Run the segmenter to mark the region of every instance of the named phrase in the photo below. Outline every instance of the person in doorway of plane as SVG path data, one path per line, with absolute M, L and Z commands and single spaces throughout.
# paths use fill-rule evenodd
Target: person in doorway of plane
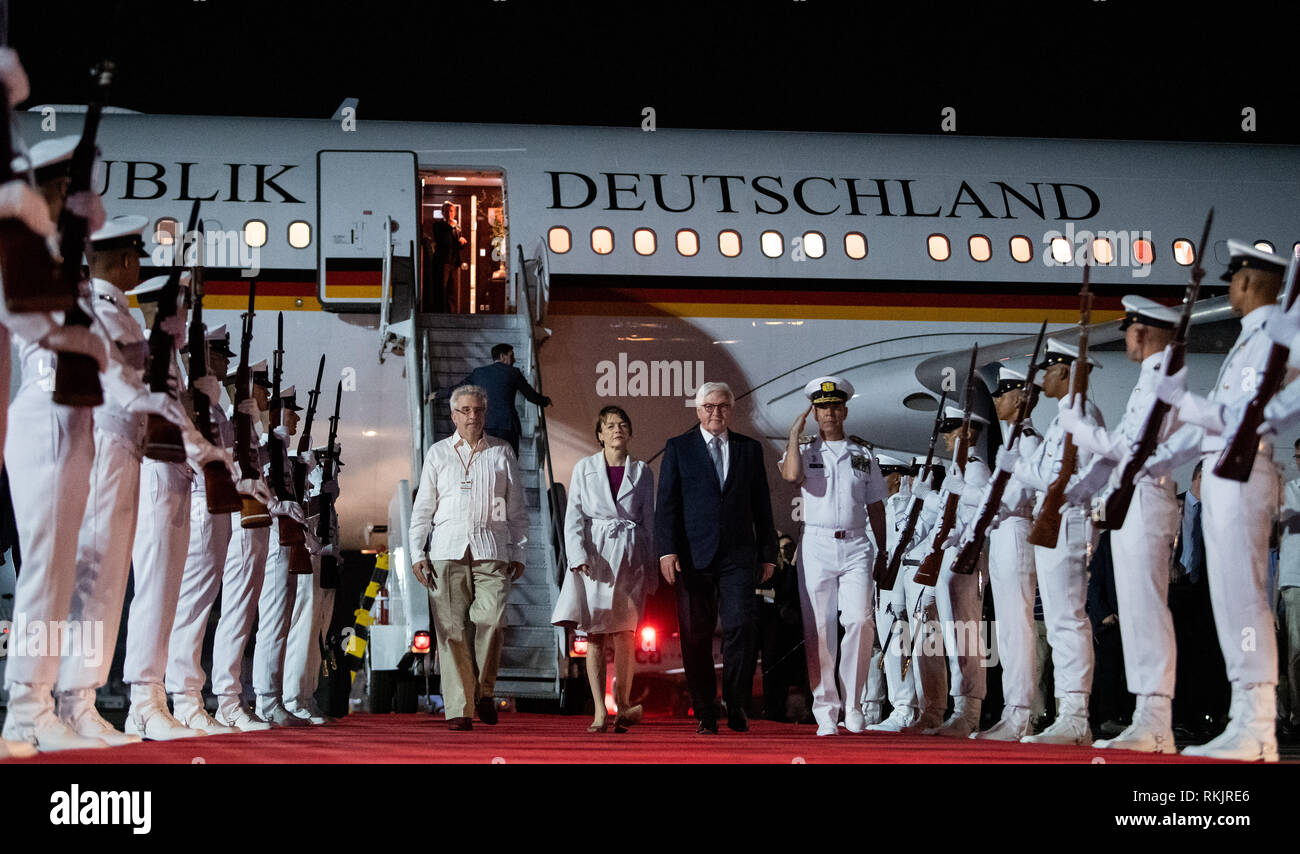
M 613 691 L 617 712 L 615 732 L 625 732 L 642 717 L 642 706 L 631 704 L 631 686 L 635 661 L 635 633 L 643 613 L 645 599 L 658 585 L 653 545 L 654 475 L 647 464 L 631 456 L 628 448 L 632 434 L 631 419 L 621 407 L 610 405 L 600 411 L 594 432 L 602 451 L 579 460 L 573 471 L 565 520 L 565 546 L 569 567 L 552 618 L 554 624 L 586 632 L 588 639 L 586 666 L 596 712 L 588 732 L 604 732 L 608 725 L 605 703 L 607 645 L 612 637 L 615 676 Z
M 432 262 L 434 273 L 440 286 L 435 292 L 440 291 L 443 299 L 450 301 L 456 288 L 456 273 L 462 266 L 462 251 L 468 241 L 462 235 L 456 219 L 456 206 L 450 201 L 441 204 L 442 218 L 433 222 L 433 240 L 434 244 Z

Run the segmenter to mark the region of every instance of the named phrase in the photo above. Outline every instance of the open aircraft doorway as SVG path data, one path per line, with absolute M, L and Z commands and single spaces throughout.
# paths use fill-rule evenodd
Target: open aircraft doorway
M 507 292 L 509 244 L 507 238 L 504 175 L 500 170 L 450 169 L 421 169 L 421 240 L 424 257 L 422 283 L 421 310 L 427 313 L 500 314 L 513 310 L 513 300 Z

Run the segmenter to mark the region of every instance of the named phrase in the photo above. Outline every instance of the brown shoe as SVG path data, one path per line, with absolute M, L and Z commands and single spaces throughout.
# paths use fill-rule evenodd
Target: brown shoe
M 448 719 L 447 724 L 450 731 L 468 731 L 472 730 L 472 722 L 470 718 L 466 717 L 458 717 Z
M 476 713 L 479 720 L 486 725 L 496 725 L 498 722 L 498 713 L 494 698 L 490 697 L 483 697 L 476 703 Z

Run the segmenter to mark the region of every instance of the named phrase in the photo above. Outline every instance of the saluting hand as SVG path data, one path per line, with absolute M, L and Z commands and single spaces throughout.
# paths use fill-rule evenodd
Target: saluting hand
M 792 426 L 790 433 L 792 438 L 800 436 L 804 429 L 807 418 L 814 408 L 811 404 L 807 409 L 802 412 L 796 419 Z

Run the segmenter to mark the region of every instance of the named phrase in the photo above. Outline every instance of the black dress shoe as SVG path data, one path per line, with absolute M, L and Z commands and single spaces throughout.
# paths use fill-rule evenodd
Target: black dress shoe
M 472 722 L 470 718 L 466 717 L 456 717 L 447 720 L 448 729 L 452 731 L 468 731 L 472 730 Z
M 498 714 L 494 698 L 488 697 L 484 697 L 479 700 L 476 705 L 476 713 L 479 720 L 486 725 L 496 725 L 498 722 Z
M 737 732 L 747 732 L 749 728 L 747 714 L 743 711 L 739 711 L 728 715 L 728 728 Z
M 718 734 L 718 730 L 716 721 L 701 721 L 698 726 L 696 732 L 698 734 Z

